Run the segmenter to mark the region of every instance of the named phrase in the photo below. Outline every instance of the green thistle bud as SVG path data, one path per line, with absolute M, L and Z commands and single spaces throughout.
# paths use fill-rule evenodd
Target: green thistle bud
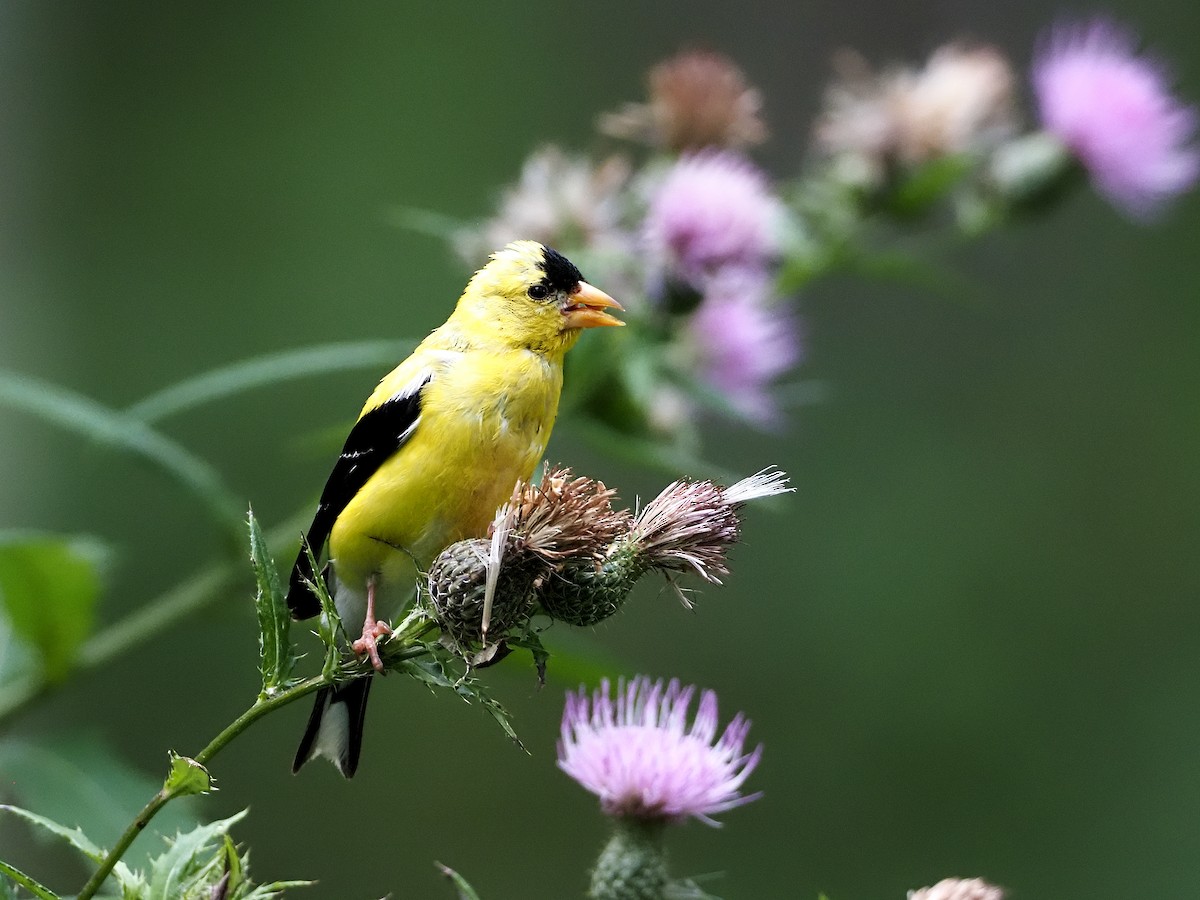
M 428 591 L 442 628 L 460 644 L 478 643 L 483 637 L 483 613 L 491 542 L 484 539 L 470 539 L 455 543 L 445 549 L 433 563 L 428 576 Z M 533 608 L 533 585 L 543 566 L 535 560 L 524 559 L 514 556 L 501 568 L 498 576 L 488 633 L 497 636 L 522 625 L 528 620 Z
M 575 626 L 592 626 L 615 614 L 624 603 L 636 582 L 648 570 L 648 563 L 632 544 L 623 541 L 613 549 L 601 563 L 589 560 L 569 561 L 552 570 L 543 580 L 537 592 L 537 598 L 543 611 L 553 618 Z
M 663 843 L 664 822 L 660 820 L 641 821 L 633 819 L 617 819 L 614 823 L 614 833 L 600 855 L 593 872 L 588 896 L 594 900 L 662 900 L 668 884 L 668 872 Z

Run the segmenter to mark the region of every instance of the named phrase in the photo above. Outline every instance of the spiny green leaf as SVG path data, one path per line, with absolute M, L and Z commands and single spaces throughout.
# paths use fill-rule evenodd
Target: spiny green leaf
M 505 708 L 497 701 L 486 695 L 480 695 L 477 701 L 499 726 L 502 730 L 518 748 L 527 754 L 532 755 L 517 734 L 512 724 L 511 716 Z
M 234 898 L 241 892 L 246 880 L 242 857 L 238 854 L 236 846 L 228 833 L 223 836 L 223 841 L 221 850 L 224 862 L 225 897 Z
M 183 797 L 215 791 L 211 777 L 206 768 L 192 759 L 178 755 L 173 751 L 169 751 L 170 770 L 162 789 L 171 797 Z
M 486 693 L 477 681 L 465 675 L 455 677 L 452 667 L 457 661 L 457 657 L 450 656 L 447 650 L 439 645 L 427 645 L 430 655 L 422 658 L 401 660 L 395 664 L 394 671 L 403 672 L 433 688 L 448 688 L 467 703 L 479 705 L 497 722 L 508 737 L 521 749 L 528 752 L 513 728 L 510 715 L 505 708 Z
M 458 900 L 480 900 L 479 895 L 466 880 L 466 879 L 453 869 L 439 862 L 435 862 L 435 865 L 443 875 L 447 877 L 454 885 L 458 894 Z
M 0 804 L 0 810 L 9 812 L 65 840 L 72 846 L 95 863 L 103 862 L 104 852 L 97 846 L 78 828 L 71 829 L 52 820 L 22 808 L 6 804 Z
M 506 642 L 513 648 L 528 650 L 533 658 L 538 677 L 539 687 L 544 686 L 546 681 L 547 666 L 551 655 L 545 648 L 536 632 L 531 629 L 524 634 L 517 637 L 509 637 Z
M 260 669 L 262 684 L 260 699 L 267 699 L 274 695 L 288 682 L 294 670 L 296 658 L 290 636 L 291 620 L 280 578 L 257 520 L 251 509 L 248 514 L 251 560 L 257 584 L 257 592 L 255 602 L 260 634 Z
M 39 900 L 60 900 L 59 896 L 29 876 L 7 863 L 0 860 L 0 875 L 4 875 L 7 879 L 31 892 Z M 0 880 L 0 900 L 15 900 L 16 895 L 10 891 L 9 884 L 6 880 Z
M 235 502 L 214 468 L 136 418 L 109 408 L 89 398 L 59 386 L 17 373 L 0 371 L 0 403 L 23 410 L 75 433 L 81 434 L 98 442 L 133 454 L 152 463 L 199 500 L 215 522 L 232 535 L 240 537 L 240 502 Z
M 106 554 L 99 542 L 89 538 L 68 538 L 26 533 L 0 534 L 0 598 L 16 634 L 31 645 L 36 652 L 46 678 L 51 681 L 61 680 L 69 671 L 82 644 L 92 631 L 95 603 L 101 588 L 100 565 Z
M 244 810 L 228 818 L 201 825 L 188 832 L 179 834 L 171 842 L 167 850 L 150 862 L 146 900 L 178 900 L 208 883 L 215 884 L 224 874 L 223 838 L 233 826 L 247 814 Z
M 0 804 L 0 810 L 5 810 L 20 818 L 61 838 L 97 865 L 104 861 L 104 852 L 98 847 L 79 828 L 70 828 L 28 810 L 6 804 Z M 113 869 L 113 874 L 121 884 L 122 888 L 127 887 L 135 890 L 143 883 L 141 877 L 133 873 L 125 863 L 117 863 Z
M 390 364 L 408 355 L 417 344 L 416 340 L 397 340 L 335 343 L 268 354 L 228 365 L 195 376 L 152 394 L 126 410 L 125 414 L 145 422 L 152 422 L 257 388 L 305 377 L 313 377 L 335 372 L 360 369 Z
M 315 885 L 316 881 L 304 880 L 291 880 L 287 881 L 280 881 L 255 887 L 247 893 L 240 895 L 232 900 L 270 900 L 282 896 L 284 890 L 293 887 L 305 887 Z
M 331 681 L 336 680 L 340 664 L 339 636 L 343 633 L 342 624 L 335 604 L 329 593 L 312 549 L 305 539 L 303 549 L 309 562 L 310 570 L 317 574 L 312 581 L 306 582 L 318 598 L 322 609 L 322 614 L 318 622 L 318 634 L 325 646 L 326 650 L 322 673 L 325 678 Z

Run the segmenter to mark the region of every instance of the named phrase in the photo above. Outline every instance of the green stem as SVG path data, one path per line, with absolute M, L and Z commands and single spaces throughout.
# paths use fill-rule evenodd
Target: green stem
M 195 763 L 205 766 L 235 738 L 264 716 L 335 682 L 323 675 L 317 675 L 294 684 L 269 699 L 259 699 L 210 741 L 194 758 Z M 162 807 L 177 796 L 164 787 L 135 817 L 78 895 L 76 900 L 90 900 L 95 894 L 135 839 Z M 428 652 L 423 646 L 412 646 L 387 654 L 389 663 L 415 658 Z
M 260 718 L 273 711 L 315 691 L 329 683 L 323 676 L 319 675 L 303 681 L 279 693 L 267 700 L 259 700 L 225 728 L 202 749 L 194 758 L 197 763 L 205 766 L 214 757 L 230 742 Z
M 153 817 L 172 797 L 165 788 L 158 792 L 146 806 L 140 811 L 102 862 L 100 866 L 80 891 L 77 900 L 86 900 L 94 896 L 113 869 L 132 843 Z

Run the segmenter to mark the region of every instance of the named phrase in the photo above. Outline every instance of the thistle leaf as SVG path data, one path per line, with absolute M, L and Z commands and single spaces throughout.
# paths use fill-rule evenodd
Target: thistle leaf
M 60 681 L 68 674 L 84 641 L 92 631 L 95 603 L 101 588 L 101 569 L 107 553 L 99 541 L 84 537 L 69 538 L 31 533 L 7 533 L 0 536 L 0 598 L 15 633 L 33 648 L 48 681 Z
M 257 520 L 251 509 L 248 514 L 251 561 L 257 585 L 255 602 L 260 634 L 260 668 L 262 687 L 259 697 L 264 700 L 274 695 L 287 684 L 293 673 L 296 659 L 290 636 L 291 620 L 280 578 Z
M 202 825 L 188 832 L 177 835 L 165 852 L 151 862 L 149 886 L 138 896 L 138 900 L 178 900 L 182 898 L 204 898 L 208 900 L 270 900 L 280 896 L 285 888 L 312 885 L 310 881 L 282 881 L 256 887 L 249 878 L 248 853 L 239 854 L 228 831 L 248 813 L 244 810 L 230 818 Z
M 0 745 L 0 764 L 12 801 L 47 818 L 79 829 L 95 845 L 103 848 L 116 840 L 150 795 L 161 788 L 161 778 L 151 778 L 131 766 L 98 736 L 63 726 L 51 733 L 7 737 Z M 170 803 L 154 820 L 151 829 L 161 834 L 193 828 L 197 823 L 190 802 Z M 137 840 L 122 859 L 133 868 L 140 868 L 158 848 L 154 840 Z
M 547 667 L 551 654 L 546 650 L 537 633 L 530 629 L 522 635 L 507 638 L 506 642 L 514 648 L 527 650 L 531 653 L 538 677 L 538 687 L 545 687 Z
M 7 811 L 64 840 L 94 863 L 99 864 L 104 860 L 105 852 L 94 843 L 78 828 L 73 829 L 40 815 L 12 805 L 0 805 L 0 811 Z M 141 896 L 138 892 L 145 884 L 140 875 L 136 874 L 123 862 L 117 862 L 112 872 L 122 886 L 123 891 L 130 896 Z M 50 897 L 56 896 L 51 893 Z
M 441 873 L 451 881 L 457 890 L 458 900 L 480 900 L 479 895 L 473 888 L 466 880 L 466 879 L 453 869 L 439 862 L 435 862 L 435 865 Z
M 4 876 L 9 880 L 0 879 L 0 900 L 15 900 L 16 896 L 10 889 L 9 881 L 28 890 L 39 900 L 60 900 L 59 896 L 29 876 L 12 866 L 0 860 L 0 875 Z
M 198 887 L 209 884 L 215 886 L 225 874 L 224 838 L 230 828 L 244 817 L 248 811 L 244 810 L 228 818 L 200 825 L 188 832 L 178 834 L 170 843 L 166 851 L 151 861 L 145 900 L 171 900 L 194 895 Z M 212 856 L 214 843 L 220 844 Z
M 529 753 L 513 728 L 510 715 L 505 708 L 486 693 L 477 681 L 465 675 L 454 677 L 452 666 L 459 661 L 451 652 L 436 644 L 429 644 L 430 655 L 426 658 L 401 660 L 395 665 L 394 670 L 408 674 L 432 688 L 449 688 L 465 702 L 481 706 L 497 723 L 508 737 L 522 750 Z
M 318 574 L 313 580 L 306 582 L 318 598 L 323 612 L 317 624 L 318 635 L 324 644 L 326 650 L 322 673 L 326 679 L 332 681 L 336 679 L 340 666 L 339 636 L 343 633 L 342 624 L 335 603 L 330 595 L 311 547 L 303 540 L 303 549 L 307 557 L 311 571 Z

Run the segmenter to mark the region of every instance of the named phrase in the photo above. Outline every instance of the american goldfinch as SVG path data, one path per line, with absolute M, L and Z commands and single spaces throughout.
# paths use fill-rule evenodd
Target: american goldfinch
M 376 616 L 379 607 L 397 608 L 413 594 L 418 572 L 425 571 L 443 548 L 461 539 L 483 535 L 498 506 L 508 497 L 517 481 L 529 478 L 545 451 L 559 404 L 564 356 L 587 327 L 623 325 L 606 311 L 623 309 L 612 297 L 586 283 L 577 268 L 560 253 L 533 241 L 517 241 L 492 255 L 489 262 L 472 277 L 449 319 L 426 338 L 411 355 L 384 378 L 366 402 L 327 481 L 305 540 L 316 556 L 328 543 L 327 583 L 346 630 L 362 629 L 353 651 L 368 655 L 377 671 L 383 668 L 375 642 L 391 629 Z M 327 756 L 346 778 L 355 774 L 360 753 L 365 707 L 372 678 L 368 676 L 345 685 L 320 690 L 293 764 L 294 772 L 315 755 Z M 303 547 L 291 571 L 287 601 L 294 619 L 304 619 L 320 614 L 320 603 L 308 585 L 316 578 Z

